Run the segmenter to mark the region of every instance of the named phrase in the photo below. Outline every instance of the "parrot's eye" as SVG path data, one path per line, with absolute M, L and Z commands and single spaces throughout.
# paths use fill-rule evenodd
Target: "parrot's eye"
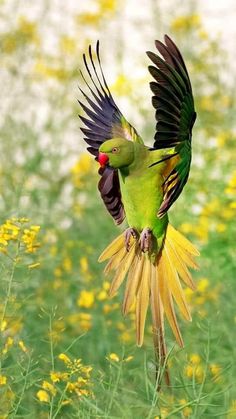
M 117 147 L 113 147 L 112 149 L 112 153 L 115 154 L 119 152 L 119 148 Z

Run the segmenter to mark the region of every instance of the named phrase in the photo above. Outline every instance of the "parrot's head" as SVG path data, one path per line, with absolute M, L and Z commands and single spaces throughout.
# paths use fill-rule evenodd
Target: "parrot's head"
M 106 141 L 100 146 L 99 151 L 98 161 L 103 168 L 107 165 L 113 168 L 121 168 L 129 166 L 133 162 L 134 158 L 134 142 L 121 138 L 114 138 Z

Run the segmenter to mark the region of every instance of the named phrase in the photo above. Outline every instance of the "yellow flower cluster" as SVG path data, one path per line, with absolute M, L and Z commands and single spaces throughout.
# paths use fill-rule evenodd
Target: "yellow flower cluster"
M 227 194 L 232 195 L 235 197 L 236 197 L 236 169 L 232 174 L 227 186 L 226 190 L 225 191 Z
M 197 14 L 186 14 L 188 15 L 183 15 L 176 18 L 172 20 L 171 25 L 171 29 L 176 32 L 184 31 L 185 32 L 189 31 L 193 28 L 200 28 L 201 24 L 201 19 L 199 15 Z
M 85 397 L 93 397 L 93 394 L 91 390 L 91 376 L 92 366 L 83 366 L 81 359 L 75 359 L 71 360 L 69 356 L 64 353 L 60 353 L 58 357 L 59 360 L 63 362 L 64 366 L 66 367 L 66 371 L 51 371 L 50 376 L 50 381 L 43 380 L 41 388 L 37 393 L 37 397 L 40 402 L 49 403 L 52 397 L 55 397 L 58 393 L 61 394 L 61 389 L 59 393 L 57 386 L 61 384 L 64 388 L 63 391 L 65 396 L 63 402 L 64 405 L 71 403 L 71 398 L 84 396 Z
M 112 14 L 116 12 L 118 5 L 119 4 L 117 0 L 97 0 L 97 11 L 93 12 L 90 12 L 90 11 L 79 14 L 76 18 L 77 23 L 80 25 L 98 26 L 104 19 L 105 18 L 110 18 Z
M 208 241 L 210 231 L 211 232 L 216 232 L 221 234 L 225 232 L 227 228 L 227 221 L 235 217 L 236 201 L 229 202 L 228 206 L 226 205 L 222 208 L 222 202 L 217 198 L 213 198 L 212 200 L 208 201 L 204 207 L 203 207 L 199 216 L 198 221 L 195 225 L 191 223 L 185 222 L 180 225 L 180 229 L 183 233 L 187 234 L 191 233 L 195 235 L 198 239 L 204 243 Z M 234 172 L 225 191 L 228 194 L 235 196 L 236 192 L 236 172 Z
M 94 305 L 95 298 L 94 293 L 95 292 L 91 291 L 82 290 L 80 293 L 79 297 L 77 300 L 77 304 L 79 307 L 90 308 Z
M 7 381 L 7 377 L 2 375 L 0 375 L 0 386 L 6 385 Z
M 219 381 L 221 377 L 221 373 L 222 369 L 218 364 L 209 364 L 206 369 L 205 365 L 202 363 L 202 359 L 200 355 L 195 353 L 189 356 L 189 359 L 187 364 L 185 367 L 184 372 L 186 376 L 186 377 L 191 379 L 194 378 L 197 382 L 201 383 L 204 377 L 205 373 L 210 373 L 211 376 L 214 381 Z
M 1 355 L 6 355 L 7 353 L 14 343 L 14 342 L 13 338 L 9 336 L 6 341 L 1 352 L 3 354 Z
M 21 229 L 17 222 L 19 220 L 15 219 L 8 219 L 4 224 L 0 225 L 0 251 L 4 253 L 6 253 L 6 249 L 10 242 L 14 241 L 18 241 L 20 233 Z
M 23 16 L 18 18 L 18 23 L 16 27 L 13 31 L 3 34 L 0 40 L 1 44 L 1 51 L 7 54 L 11 54 L 15 52 L 18 48 L 23 47 L 28 44 L 32 44 L 33 43 L 37 45 L 39 44 L 39 39 L 37 27 L 36 23 L 30 20 Z
M 94 167 L 95 167 L 94 163 L 91 157 L 88 153 L 82 153 L 79 158 L 75 165 L 72 167 L 71 171 L 72 177 L 72 181 L 75 187 L 78 188 L 82 188 L 84 184 L 84 178 L 92 172 Z
M 45 62 L 43 60 L 39 60 L 35 63 L 34 68 L 34 74 L 39 77 L 41 78 L 45 78 L 54 79 L 60 81 L 64 81 L 70 78 L 70 73 L 64 68 L 57 65 L 49 65 Z
M 74 54 L 76 51 L 77 43 L 75 39 L 71 37 L 64 35 L 60 38 L 60 48 L 62 53 L 65 54 Z
M 197 354 L 193 354 L 189 357 L 189 361 L 187 365 L 186 366 L 184 371 L 187 378 L 195 378 L 197 382 L 202 382 L 202 380 L 204 376 L 204 365 L 203 367 L 201 357 Z
M 115 353 L 111 353 L 105 358 L 109 361 L 111 361 L 117 363 L 121 361 L 125 362 L 129 362 L 133 360 L 133 356 L 129 356 L 123 359 L 119 359 L 121 358 Z
M 130 94 L 131 87 L 131 83 L 132 81 L 127 78 L 124 74 L 118 74 L 117 78 L 116 78 L 115 82 L 111 87 L 111 91 L 115 94 L 113 95 L 126 96 Z
M 40 228 L 41 227 L 37 225 L 33 225 L 28 228 L 24 228 L 24 224 L 29 222 L 29 219 L 23 218 L 14 218 L 6 220 L 4 224 L 0 225 L 0 252 L 7 253 L 7 248 L 11 242 L 17 242 L 25 247 L 25 253 L 33 253 L 37 250 L 40 245 L 37 239 Z
M 76 325 L 76 327 L 78 327 L 83 331 L 87 331 L 91 329 L 92 327 L 92 316 L 90 313 L 80 312 L 79 313 L 75 313 L 68 316 L 67 318 L 68 324 L 72 326 Z
M 80 262 L 80 271 L 83 277 L 86 281 L 90 281 L 92 278 L 92 277 L 91 273 L 89 269 L 89 265 L 88 260 L 86 256 L 82 256 L 80 259 L 79 264 Z
M 189 418 L 192 413 L 192 409 L 189 405 L 188 407 L 188 403 L 186 399 L 181 399 L 179 400 L 180 406 L 183 406 L 183 410 L 182 408 L 181 413 L 182 413 L 184 418 Z
M 35 253 L 36 250 L 40 247 L 40 243 L 37 241 L 38 237 L 38 234 L 40 230 L 40 226 L 36 225 L 34 225 L 29 228 L 23 230 L 23 234 L 21 239 L 23 244 L 24 244 L 26 249 L 26 253 Z

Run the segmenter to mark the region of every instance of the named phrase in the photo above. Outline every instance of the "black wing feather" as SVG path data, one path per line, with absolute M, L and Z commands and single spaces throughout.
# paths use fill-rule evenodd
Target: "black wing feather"
M 86 117 L 82 115 L 79 116 L 84 125 L 81 130 L 85 136 L 84 140 L 90 146 L 86 148 L 96 159 L 98 158 L 99 148 L 104 141 L 116 137 L 120 137 L 136 141 L 140 138 L 135 130 L 125 119 L 116 104 L 112 96 L 108 86 L 102 69 L 99 50 L 99 41 L 97 41 L 95 58 L 96 56 L 97 66 L 95 63 L 91 46 L 88 49 L 88 59 L 84 53 L 83 58 L 87 79 L 81 70 L 80 73 L 89 93 L 87 95 L 80 87 L 80 90 L 86 102 L 78 101 Z M 98 170 L 101 177 L 98 186 L 99 191 L 107 209 L 117 223 L 120 224 L 123 220 L 125 216 L 124 210 L 121 198 L 120 188 L 118 174 L 117 170 L 108 168 Z
M 153 105 L 156 110 L 155 116 L 157 121 L 155 139 L 153 149 L 166 149 L 174 148 L 174 155 L 169 153 L 170 159 L 173 155 L 176 163 L 163 183 L 163 200 L 158 213 L 159 217 L 163 217 L 170 207 L 178 197 L 187 181 L 189 174 L 191 159 L 191 146 L 192 130 L 196 117 L 196 113 L 194 107 L 194 103 L 191 84 L 185 64 L 181 54 L 172 40 L 166 35 L 164 36 L 165 44 L 157 40 L 155 43 L 157 49 L 163 58 L 158 55 L 148 51 L 147 54 L 155 66 L 149 66 L 149 70 L 155 81 L 150 83 L 151 90 L 154 94 L 152 101 Z

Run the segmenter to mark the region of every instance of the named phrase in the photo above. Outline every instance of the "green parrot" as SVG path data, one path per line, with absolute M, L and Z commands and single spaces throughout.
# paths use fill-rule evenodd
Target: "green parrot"
M 149 84 L 153 93 L 152 104 L 155 109 L 156 129 L 153 147 L 147 147 L 132 125 L 126 120 L 114 101 L 108 86 L 102 69 L 99 51 L 99 42 L 97 42 L 95 55 L 89 45 L 88 58 L 83 55 L 87 78 L 80 72 L 87 87 L 87 93 L 80 89 L 86 103 L 78 101 L 86 116 L 80 114 L 80 118 L 84 125 L 81 129 L 89 151 L 100 164 L 99 173 L 101 177 L 97 186 L 107 209 L 117 224 L 121 224 L 125 218 L 129 227 L 106 248 L 99 258 L 99 263 L 108 260 L 104 273 L 115 272 L 110 291 L 110 296 L 114 295 L 127 276 L 123 304 L 123 312 L 125 316 L 135 304 L 136 314 L 136 339 L 138 347 L 143 344 L 145 323 L 149 302 L 151 307 L 154 343 L 159 365 L 164 366 L 167 383 L 171 382 L 166 367 L 166 350 L 164 326 L 165 315 L 178 343 L 182 348 L 183 341 L 176 318 L 174 301 L 185 319 L 191 320 L 190 314 L 180 280 L 193 290 L 194 286 L 189 268 L 198 269 L 194 258 L 200 254 L 195 247 L 180 233 L 169 224 L 168 211 L 180 194 L 188 178 L 191 161 L 191 146 L 192 130 L 196 117 L 191 84 L 183 58 L 173 41 L 166 34 L 163 43 L 158 40 L 154 42 L 160 55 L 150 52 L 146 52 L 153 64 L 148 68 L 154 80 Z

